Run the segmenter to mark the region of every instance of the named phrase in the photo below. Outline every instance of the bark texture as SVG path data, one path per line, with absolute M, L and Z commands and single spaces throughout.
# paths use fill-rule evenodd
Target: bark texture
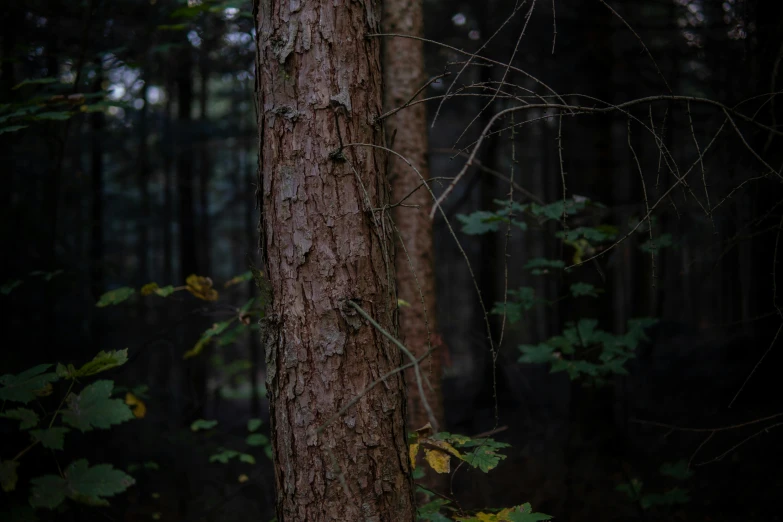
M 403 364 L 400 351 L 359 315 L 349 302 L 355 302 L 389 332 L 395 333 L 396 297 L 394 287 L 391 222 L 379 209 L 388 203 L 388 187 L 384 171 L 385 153 L 367 146 L 342 146 L 350 143 L 383 144 L 382 128 L 374 122 L 382 108 L 380 45 L 377 39 L 364 37 L 381 29 L 379 3 L 370 1 L 254 1 L 258 42 L 258 119 L 260 139 L 260 191 L 262 242 L 265 266 L 273 297 L 264 326 L 279 522 L 356 521 L 395 522 L 413 521 L 415 516 L 405 433 L 405 389 L 403 376 L 398 372 L 362 396 L 350 409 L 319 433 L 318 429 L 373 382 Z
M 440 346 L 435 310 L 436 300 L 433 266 L 432 222 L 429 218 L 432 202 L 430 194 L 415 171 L 398 158 L 392 158 L 390 173 L 393 204 L 405 199 L 406 206 L 395 206 L 393 217 L 399 232 L 396 264 L 398 297 L 411 305 L 400 308 L 400 331 L 403 342 L 417 358 L 426 353 L 430 346 Z M 407 104 L 426 81 L 424 62 L 423 42 L 419 40 L 391 37 L 384 42 L 385 108 L 390 110 Z M 410 161 L 425 179 L 429 179 L 428 164 L 428 136 L 425 104 L 420 103 L 407 107 L 393 115 L 386 123 L 389 134 L 396 130 L 393 146 L 394 150 Z M 384 4 L 384 32 L 423 37 L 423 10 L 421 0 L 387 0 Z M 441 387 L 443 346 L 422 364 L 422 372 L 429 380 L 432 387 L 424 386 L 426 398 L 439 425 L 443 425 L 443 403 Z M 429 419 L 420 396 L 413 369 L 407 369 L 408 419 L 412 428 L 417 429 L 425 425 Z

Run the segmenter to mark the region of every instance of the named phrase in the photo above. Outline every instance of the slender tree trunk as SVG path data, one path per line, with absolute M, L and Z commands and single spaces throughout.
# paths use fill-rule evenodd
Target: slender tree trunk
M 138 260 L 138 270 L 137 281 L 140 286 L 149 282 L 149 232 L 150 208 L 149 175 L 150 166 L 149 161 L 149 154 L 147 145 L 148 131 L 148 116 L 149 112 L 147 99 L 148 87 L 148 81 L 145 81 L 141 94 L 144 104 L 139 113 L 139 122 L 138 167 L 137 184 L 141 206 L 141 217 L 138 223 L 137 256 Z M 143 314 L 145 300 L 140 300 L 140 310 Z
M 164 284 L 171 284 L 173 277 L 173 236 L 172 232 L 173 216 L 173 191 L 172 168 L 173 161 L 172 146 L 172 93 L 171 84 L 167 81 L 167 90 L 168 96 L 166 102 L 163 116 L 162 135 L 161 143 L 162 149 L 161 153 L 163 158 L 162 164 L 164 180 L 163 195 L 163 210 L 161 218 L 163 257 L 163 278 Z
M 262 227 L 265 264 L 273 298 L 264 327 L 267 355 L 267 385 L 270 401 L 279 522 L 358 521 L 397 522 L 414 521 L 415 510 L 406 443 L 404 376 L 399 373 L 387 375 L 402 364 L 401 351 L 361 315 L 363 311 L 389 333 L 396 330 L 392 226 L 383 208 L 389 201 L 384 169 L 386 155 L 379 149 L 346 143 L 383 145 L 382 129 L 373 119 L 382 112 L 380 42 L 366 34 L 380 32 L 380 4 L 372 0 L 350 1 L 277 2 L 254 0 L 258 54 L 257 62 L 260 160 L 260 195 L 263 204 Z M 384 377 L 382 382 L 365 393 L 367 386 Z M 354 399 L 344 415 L 335 416 Z
M 209 136 L 207 111 L 208 101 L 208 84 L 210 73 L 207 42 L 204 42 L 200 58 L 200 65 L 201 81 L 199 98 L 200 136 L 201 141 L 200 152 L 199 181 L 199 203 L 201 219 L 199 229 L 201 239 L 199 243 L 200 249 L 200 267 L 204 274 L 211 274 L 211 262 L 210 255 L 212 250 L 211 239 L 211 225 L 209 213 L 209 186 L 212 167 L 209 148 Z
M 395 207 L 393 217 L 399 231 L 396 264 L 398 297 L 410 304 L 400 308 L 400 335 L 405 345 L 417 357 L 424 355 L 431 347 L 440 345 L 435 312 L 436 299 L 433 260 L 432 222 L 429 218 L 432 202 L 430 194 L 417 173 L 401 160 L 392 157 L 389 175 L 392 186 L 392 203 L 405 199 L 406 206 Z M 390 38 L 385 41 L 384 59 L 385 103 L 387 111 L 408 103 L 425 81 L 423 41 L 405 38 Z M 393 149 L 406 158 L 418 169 L 424 179 L 429 179 L 428 164 L 428 137 L 425 104 L 415 104 L 397 113 L 386 123 L 389 134 L 396 130 Z M 388 0 L 384 8 L 384 32 L 423 36 L 423 12 L 421 0 Z M 441 387 L 442 355 L 438 350 L 423 363 L 424 374 L 429 380 L 432 388 L 424 386 L 426 398 L 439 425 L 443 424 L 443 403 Z M 412 428 L 420 428 L 428 422 L 428 416 L 420 396 L 413 368 L 406 371 L 408 402 L 408 420 Z
M 178 94 L 177 143 L 177 192 L 179 200 L 179 260 L 182 279 L 199 272 L 199 266 L 197 254 L 195 229 L 193 171 L 193 152 L 191 107 L 193 99 L 192 68 L 192 52 L 188 45 L 179 55 L 176 81 Z
M 101 295 L 103 287 L 103 252 L 104 248 L 103 237 L 103 199 L 104 193 L 103 158 L 103 131 L 105 123 L 103 112 L 97 111 L 90 115 L 91 145 L 91 165 L 90 170 L 92 195 L 91 216 L 91 241 L 90 246 L 91 288 L 93 296 L 96 300 Z M 93 84 L 95 90 L 100 90 L 102 79 L 100 75 Z

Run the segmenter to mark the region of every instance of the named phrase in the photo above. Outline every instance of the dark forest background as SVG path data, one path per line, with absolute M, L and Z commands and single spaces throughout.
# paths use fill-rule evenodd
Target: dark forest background
M 780 413 L 780 297 L 783 137 L 739 118 L 728 124 L 702 159 L 710 205 L 706 214 L 701 166 L 653 212 L 657 245 L 651 258 L 646 228 L 596 259 L 557 277 L 534 276 L 523 266 L 533 258 L 572 260 L 573 251 L 553 236 L 557 223 L 512 233 L 464 234 L 457 216 L 496 208 L 495 200 L 507 198 L 512 167 L 517 202 L 562 200 L 561 164 L 567 175 L 567 193 L 605 204 L 571 226 L 613 225 L 622 238 L 646 212 L 640 168 L 652 203 L 678 180 L 662 165 L 657 141 L 637 125 L 628 139 L 628 117 L 619 111 L 570 117 L 542 119 L 493 136 L 479 149 L 479 162 L 443 204 L 488 308 L 504 299 L 504 288 L 530 287 L 552 306 L 536 306 L 514 325 L 488 315 L 493 338 L 505 331 L 494 365 L 484 318 L 466 262 L 441 216 L 434 220 L 439 323 L 447 349 L 444 388 L 448 431 L 471 435 L 501 428 L 494 437 L 513 445 L 508 458 L 488 476 L 461 469 L 452 482 L 465 507 L 506 506 L 528 501 L 539 511 L 569 522 L 605 520 L 781 521 L 777 499 L 783 488 L 780 417 L 748 424 Z M 207 345 L 198 356 L 182 359 L 208 329 L 260 294 L 253 280 L 241 276 L 259 263 L 255 192 L 258 142 L 253 98 L 255 57 L 253 21 L 248 2 L 148 0 L 4 2 L 0 18 L 0 109 L 2 332 L 0 376 L 44 362 L 81 363 L 102 350 L 129 349 L 130 361 L 112 376 L 120 386 L 145 386 L 146 418 L 110 431 L 70 438 L 63 462 L 71 452 L 123 466 L 154 461 L 155 468 L 137 472 L 137 485 L 107 508 L 72 508 L 57 520 L 270 520 L 274 515 L 272 463 L 260 452 L 257 465 L 209 463 L 216 447 L 242 445 L 248 418 L 266 418 L 263 357 L 257 331 L 246 327 L 231 343 Z M 432 177 L 454 177 L 466 160 L 457 152 L 471 144 L 496 112 L 544 91 L 529 77 L 501 66 L 471 65 L 448 90 L 467 56 L 502 28 L 480 54 L 527 71 L 572 103 L 599 108 L 645 97 L 674 94 L 715 100 L 781 132 L 783 102 L 769 95 L 783 88 L 783 4 L 778 0 L 626 0 L 610 2 L 615 13 L 600 1 L 537 3 L 528 21 L 512 0 L 456 1 L 426 0 L 426 38 L 438 42 L 425 45 L 428 75 L 452 74 L 427 88 L 430 122 L 446 92 L 461 94 L 445 100 L 429 136 Z M 597 319 L 603 330 L 622 334 L 629 318 L 657 318 L 623 375 L 613 375 L 606 387 L 586 388 L 541 364 L 520 364 L 518 345 L 542 343 L 582 316 Z M 726 118 L 719 106 L 662 99 L 627 109 L 659 132 L 675 160 L 687 170 Z M 123 287 L 182 285 L 191 273 L 211 277 L 221 297 L 204 302 L 183 291 L 167 297 L 137 295 L 118 306 L 96 307 L 102 294 Z M 0 419 L 0 458 L 11 458 L 26 442 L 11 420 Z M 598 298 L 561 298 L 572 277 L 604 288 Z M 19 474 L 22 480 L 51 471 L 51 452 L 41 450 Z M 659 472 L 661 463 L 691 462 L 692 475 L 680 482 Z M 627 489 L 638 484 L 671 500 L 649 507 Z M 188 429 L 193 420 L 218 419 L 220 429 L 207 435 Z M 462 94 L 492 94 L 505 74 L 504 93 L 483 110 L 489 98 Z M 0 506 L 25 497 L 0 493 Z M 544 118 L 541 110 L 524 114 L 525 119 Z

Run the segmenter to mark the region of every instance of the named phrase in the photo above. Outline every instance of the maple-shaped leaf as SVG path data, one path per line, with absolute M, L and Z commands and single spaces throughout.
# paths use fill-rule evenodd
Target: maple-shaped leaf
M 95 428 L 102 429 L 107 429 L 114 425 L 130 420 L 134 417 L 133 413 L 123 400 L 110 398 L 114 382 L 106 380 L 100 380 L 84 388 L 80 394 L 70 394 L 67 399 L 68 409 L 61 414 L 64 422 L 83 432 L 90 431 Z
M 64 438 L 66 433 L 70 431 L 68 428 L 62 427 L 53 427 L 46 429 L 32 430 L 30 433 L 34 440 L 39 441 L 46 449 L 60 450 L 64 450 Z
M 16 375 L 7 374 L 0 377 L 0 401 L 8 401 L 21 402 L 25 404 L 33 400 L 44 390 L 59 378 L 55 372 L 44 373 L 53 365 L 49 364 L 41 364 Z
M 484 446 L 479 446 L 473 451 L 464 454 L 464 460 L 470 465 L 486 473 L 488 472 L 497 466 L 501 460 L 506 458 L 506 456 L 495 452 L 492 448 Z
M 72 378 L 84 377 L 93 375 L 124 364 L 128 361 L 128 348 L 121 350 L 116 350 L 108 352 L 101 351 L 90 361 L 86 363 L 76 371 Z
M 67 497 L 79 502 L 96 506 L 109 506 L 108 501 L 104 499 L 122 492 L 135 483 L 134 479 L 122 471 L 115 469 L 109 464 L 99 464 L 90 468 L 87 460 L 81 459 L 68 466 L 64 473 L 64 477 L 49 475 L 35 478 L 31 480 L 33 487 L 29 501 L 33 507 L 53 509 L 59 506 Z
M 0 414 L 1 417 L 18 420 L 20 421 L 20 430 L 26 430 L 34 427 L 38 424 L 39 418 L 35 411 L 25 408 L 18 408 L 16 409 L 12 409 Z

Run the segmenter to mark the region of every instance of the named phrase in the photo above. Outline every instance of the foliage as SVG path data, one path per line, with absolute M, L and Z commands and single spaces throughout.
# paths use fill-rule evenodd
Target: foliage
M 105 497 L 110 497 L 122 492 L 135 483 L 134 479 L 122 471 L 115 469 L 110 464 L 100 464 L 90 467 L 87 460 L 81 459 L 68 466 L 62 476 L 54 475 L 47 475 L 32 479 L 33 488 L 30 499 L 31 505 L 36 508 L 44 508 L 53 509 L 59 506 L 67 497 L 82 503 L 95 506 L 108 506 L 109 504 Z
M 62 380 L 69 383 L 68 390 L 45 427 L 37 428 L 42 420 L 36 412 L 27 408 L 17 407 L 0 410 L 0 417 L 19 420 L 18 431 L 28 433 L 31 443 L 10 460 L 0 460 L 0 483 L 5 492 L 15 491 L 18 485 L 18 470 L 23 456 L 38 445 L 50 450 L 62 451 L 71 430 L 67 425 L 82 432 L 106 429 L 140 416 L 137 409 L 144 404 L 134 396 L 134 411 L 128 405 L 128 392 L 125 400 L 113 398 L 114 382 L 110 380 L 99 380 L 87 385 L 78 393 L 73 391 L 80 380 L 120 366 L 127 362 L 127 349 L 107 352 L 101 351 L 91 360 L 77 368 L 72 364 L 57 363 L 55 372 L 48 372 L 53 364 L 40 364 L 19 374 L 0 377 L 0 399 L 5 403 L 28 403 L 35 400 L 39 401 L 53 394 L 53 385 Z M 107 498 L 123 492 L 135 482 L 132 477 L 108 464 L 91 465 L 83 458 L 73 462 L 59 475 L 45 475 L 31 479 L 30 505 L 35 508 L 56 509 L 68 498 L 81 503 L 96 506 L 108 506 Z M 64 425 L 54 425 L 58 418 Z
M 260 319 L 263 315 L 263 303 L 261 299 L 252 298 L 236 310 L 232 317 L 226 320 L 215 323 L 203 333 L 191 349 L 187 350 L 183 355 L 184 360 L 200 355 L 209 343 L 213 342 L 218 346 L 225 346 L 235 343 L 241 335 L 249 331 L 259 329 L 253 319 Z M 143 297 L 155 296 L 166 298 L 178 292 L 186 291 L 198 299 L 206 301 L 215 301 L 219 299 L 219 294 L 211 278 L 192 274 L 186 278 L 185 284 L 177 287 L 170 285 L 161 288 L 156 282 L 151 282 L 142 286 L 138 293 Z M 136 289 L 129 287 L 122 287 L 102 294 L 95 306 L 102 307 L 121 304 L 136 295 Z M 256 276 L 251 270 L 225 281 L 224 288 L 228 288 L 235 285 L 261 276 L 260 271 Z
M 617 485 L 615 489 L 624 494 L 633 502 L 638 503 L 641 508 L 645 510 L 656 508 L 667 508 L 688 503 L 690 498 L 687 490 L 677 486 L 671 487 L 663 492 L 645 493 L 643 482 L 636 478 L 633 478 L 626 483 Z M 662 476 L 681 481 L 688 479 L 694 474 L 686 461 L 682 460 L 674 463 L 665 462 L 659 467 L 659 472 Z
M 486 473 L 497 467 L 501 460 L 507 458 L 500 451 L 510 447 L 508 443 L 499 442 L 489 437 L 473 437 L 445 432 L 433 433 L 430 423 L 409 435 L 409 455 L 412 468 L 417 471 L 417 458 L 422 451 L 425 461 L 432 470 L 439 474 L 451 472 L 450 462 L 452 457 L 456 458 L 474 468 Z M 443 498 L 431 499 L 433 493 L 419 486 L 419 491 L 428 497 L 428 501 L 417 508 L 417 517 L 418 521 L 437 522 L 532 522 L 552 519 L 549 515 L 533 513 L 530 503 L 494 511 L 487 510 L 468 515 L 451 506 L 451 501 Z
M 519 358 L 519 362 L 538 364 L 550 364 L 552 373 L 565 371 L 572 380 L 586 378 L 587 383 L 599 386 L 605 384 L 608 376 L 615 374 L 626 375 L 624 366 L 627 361 L 635 356 L 634 351 L 641 340 L 649 340 L 643 331 L 654 324 L 657 320 L 650 318 L 628 320 L 627 333 L 620 335 L 615 335 L 597 328 L 598 321 L 594 319 L 580 319 L 577 323 L 567 322 L 563 333 L 537 345 L 520 345 L 519 350 L 523 353 Z
M 586 384 L 600 386 L 606 384 L 608 376 L 627 373 L 624 364 L 634 356 L 634 352 L 640 341 L 647 340 L 644 330 L 657 322 L 651 318 L 629 319 L 626 334 L 615 334 L 599 329 L 597 319 L 583 318 L 575 322 L 567 322 L 562 333 L 536 345 L 521 344 L 519 362 L 550 365 L 552 372 L 566 372 L 571 380 L 582 379 Z M 579 196 L 545 205 L 496 200 L 497 211 L 482 211 L 459 217 L 463 224 L 463 232 L 470 234 L 482 234 L 497 231 L 500 223 L 508 223 L 522 230 L 526 229 L 527 221 L 543 224 L 549 221 L 556 221 L 582 213 L 591 208 L 602 208 L 601 204 Z M 574 264 L 581 264 L 586 256 L 592 256 L 618 236 L 619 230 L 612 225 L 601 224 L 593 227 L 583 226 L 556 231 L 553 236 L 573 249 L 572 260 Z M 525 286 L 509 290 L 505 302 L 495 303 L 491 313 L 505 316 L 511 324 L 519 322 L 536 306 L 555 304 L 537 296 L 533 287 Z M 546 275 L 565 269 L 565 262 L 559 259 L 533 258 L 522 267 L 533 275 Z M 576 280 L 567 287 L 572 298 L 598 298 L 604 290 L 586 282 Z M 665 241 L 657 244 L 665 247 Z M 645 249 L 645 243 L 639 247 Z

